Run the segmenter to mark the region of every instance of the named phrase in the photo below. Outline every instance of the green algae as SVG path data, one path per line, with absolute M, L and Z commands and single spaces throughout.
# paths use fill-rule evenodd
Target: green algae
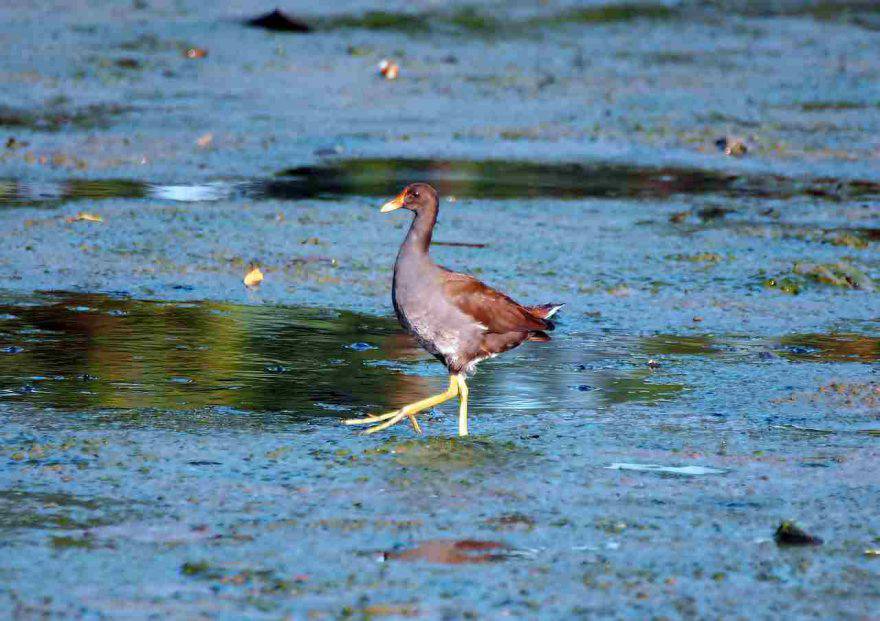
M 130 111 L 130 107 L 113 104 L 94 104 L 78 108 L 69 108 L 63 105 L 54 105 L 50 102 L 48 107 L 41 109 L 34 109 L 14 108 L 6 106 L 0 106 L 0 128 L 23 129 L 28 129 L 36 131 L 57 132 L 63 129 L 74 129 L 85 130 L 101 128 L 106 128 L 120 116 Z
M 871 291 L 875 288 L 872 279 L 860 269 L 849 263 L 841 261 L 834 263 L 814 263 L 808 262 L 796 263 L 792 270 L 794 274 L 804 276 L 815 282 L 840 288 Z
M 611 3 L 573 9 L 554 17 L 534 20 L 534 24 L 588 24 L 626 22 L 636 20 L 649 20 L 670 19 L 680 15 L 676 9 L 666 4 L 660 3 Z

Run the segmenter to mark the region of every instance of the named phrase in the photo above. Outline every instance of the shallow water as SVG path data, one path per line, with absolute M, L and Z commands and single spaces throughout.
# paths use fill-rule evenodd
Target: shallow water
M 0 617 L 252 618 L 871 618 L 880 603 L 877 520 L 880 380 L 880 212 L 876 146 L 880 75 L 876 6 L 866 2 L 609 3 L 568 1 L 288 3 L 284 8 L 314 26 L 309 34 L 275 33 L 243 25 L 265 5 L 155 0 L 107 4 L 65 0 L 48 6 L 0 3 L 0 74 L 6 87 L 0 111 Z M 387 410 L 445 388 L 444 370 L 403 335 L 389 311 L 390 270 L 408 215 L 379 216 L 378 205 L 415 179 L 433 182 L 444 195 L 433 255 L 529 303 L 566 302 L 551 343 L 530 343 L 483 365 L 471 382 L 471 438 L 457 439 L 454 403 L 424 414 L 421 437 L 404 424 L 378 436 L 361 436 L 341 419 Z M 789 518 L 826 542 L 820 546 L 777 548 L 773 532 Z M 398 81 L 380 80 L 376 63 L 390 56 L 402 65 Z M 748 153 L 728 158 L 717 145 L 721 137 L 742 138 Z M 266 277 L 256 290 L 241 282 L 254 263 Z
M 627 334 L 617 331 L 573 331 L 564 314 L 550 344 L 528 344 L 489 364 L 471 381 L 471 439 L 454 439 L 455 408 L 446 405 L 423 416 L 424 438 L 402 425 L 379 437 L 358 435 L 340 419 L 380 411 L 443 389 L 443 371 L 388 319 L 342 311 L 206 302 L 155 302 L 106 295 L 54 292 L 33 296 L 10 295 L 0 312 L 0 420 L 4 430 L 0 453 L 0 526 L 10 552 L 4 570 L 16 579 L 12 602 L 35 601 L 45 592 L 35 567 L 52 566 L 68 595 L 51 597 L 41 607 L 60 613 L 74 605 L 113 614 L 149 615 L 182 608 L 192 613 L 333 611 L 353 588 L 365 594 L 350 605 L 391 615 L 415 611 L 432 616 L 459 609 L 458 601 L 485 602 L 465 609 L 490 613 L 539 607 L 549 617 L 564 613 L 594 589 L 628 600 L 632 587 L 650 593 L 659 609 L 672 611 L 689 597 L 667 591 L 671 579 L 699 585 L 706 574 L 790 607 L 778 583 L 809 583 L 840 611 L 827 580 L 870 598 L 872 589 L 862 576 L 874 567 L 858 555 L 880 534 L 868 518 L 879 481 L 874 475 L 880 383 L 868 379 L 879 354 L 877 338 L 847 334 L 784 334 L 771 338 L 730 335 Z M 808 523 L 829 543 L 810 555 L 810 572 L 794 580 L 788 559 L 770 543 L 775 519 L 795 515 Z M 842 476 L 857 494 L 847 498 L 846 534 L 828 527 L 839 503 L 818 503 L 816 489 L 832 489 Z M 515 602 L 490 597 L 496 579 L 556 596 Z M 459 567 L 496 567 L 488 573 L 459 573 Z M 101 591 L 77 584 L 84 570 Z M 719 606 L 713 588 L 702 606 Z M 687 548 L 686 561 L 665 551 Z M 776 586 L 766 591 L 767 570 Z
M 71 201 L 113 199 L 155 199 L 178 202 L 197 203 L 225 200 L 279 200 L 335 199 L 351 196 L 384 196 L 394 194 L 414 179 L 433 184 L 441 194 L 458 198 L 491 199 L 553 198 L 561 199 L 593 198 L 622 198 L 665 199 L 678 195 L 718 195 L 728 197 L 783 199 L 798 197 L 822 198 L 835 201 L 876 199 L 880 192 L 880 183 L 864 179 L 808 178 L 790 178 L 780 175 L 764 175 L 678 167 L 642 166 L 609 162 L 545 163 L 516 160 L 362 159 L 331 161 L 323 164 L 282 170 L 273 179 L 240 181 L 221 180 L 203 183 L 171 185 L 119 179 L 72 180 L 34 184 L 21 180 L 0 180 L 0 205 L 48 207 Z

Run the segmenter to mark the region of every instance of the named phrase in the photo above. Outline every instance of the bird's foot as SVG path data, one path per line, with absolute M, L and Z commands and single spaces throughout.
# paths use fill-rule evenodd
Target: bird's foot
M 383 430 L 396 424 L 401 421 L 404 417 L 408 417 L 415 431 L 420 434 L 423 433 L 421 429 L 414 413 L 409 411 L 406 407 L 383 414 L 354 419 L 347 419 L 342 422 L 347 425 L 364 425 L 375 424 L 363 432 L 366 434 L 371 434 Z
M 405 417 L 409 418 L 415 431 L 421 435 L 422 432 L 415 415 L 422 411 L 433 407 L 451 399 L 459 394 L 459 383 L 463 384 L 463 380 L 457 375 L 451 375 L 448 389 L 444 392 L 406 405 L 399 409 L 384 414 L 344 420 L 345 425 L 374 425 L 365 430 L 364 434 L 371 434 L 388 428 L 396 424 Z

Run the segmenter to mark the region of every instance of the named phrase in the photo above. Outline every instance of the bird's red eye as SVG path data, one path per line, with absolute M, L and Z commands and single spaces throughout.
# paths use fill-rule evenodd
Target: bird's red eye
M 412 190 L 411 195 L 414 198 L 418 198 L 419 196 L 419 192 L 417 191 L 413 191 Z

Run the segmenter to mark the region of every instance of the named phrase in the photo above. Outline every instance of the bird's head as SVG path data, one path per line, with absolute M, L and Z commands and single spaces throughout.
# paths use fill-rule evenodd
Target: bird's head
M 436 208 L 438 199 L 436 190 L 430 185 L 423 183 L 413 183 L 404 188 L 402 192 L 382 206 L 380 211 L 383 213 L 393 211 L 400 208 L 405 208 L 415 212 L 428 208 Z

